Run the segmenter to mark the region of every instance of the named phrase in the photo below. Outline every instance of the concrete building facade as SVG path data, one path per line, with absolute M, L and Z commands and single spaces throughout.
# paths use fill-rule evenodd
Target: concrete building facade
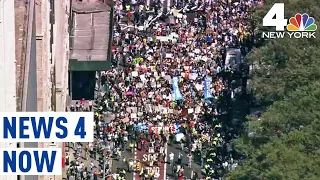
M 53 59 L 55 66 L 54 72 L 55 76 L 55 101 L 56 106 L 55 111 L 66 111 L 67 102 L 68 98 L 68 77 L 69 55 L 69 20 L 71 5 L 70 0 L 66 0 L 62 1 L 55 1 L 55 23 L 53 27 L 53 37 L 54 35 L 53 44 Z
M 65 111 L 67 99 L 68 99 L 68 77 L 69 43 L 69 26 L 68 26 L 70 11 L 70 1 L 68 0 L 61 1 L 43 0 L 36 0 L 36 7 L 37 51 L 37 76 L 39 88 L 38 89 L 38 111 Z
M 0 94 L 2 102 L 0 104 L 0 112 L 31 111 L 65 111 L 67 105 L 68 93 L 68 73 L 69 51 L 69 33 L 68 29 L 70 10 L 70 0 L 59 1 L 49 0 L 21 0 L 17 1 L 11 0 L 0 0 L 0 84 L 1 82 Z M 49 143 L 0 143 L 0 148 L 4 148 L 9 147 L 13 148 L 32 147 L 59 147 L 63 148 L 62 143 Z M 60 180 L 63 176 L 0 176 L 0 180 L 15 180 L 19 179 L 26 180 L 36 180 L 40 179 L 49 180 Z
M 0 0 L 0 82 L 1 86 L 0 91 L 0 97 L 2 102 L 0 104 L 0 112 L 15 112 L 17 107 L 16 98 L 16 68 L 15 45 L 15 41 L 12 40 L 15 39 L 15 26 L 14 1 L 10 0 Z M 16 148 L 18 143 L 6 143 L 0 142 L 0 148 Z M 16 180 L 18 176 L 0 176 L 0 180 Z
M 50 0 L 35 0 L 36 8 L 36 28 L 37 50 L 37 78 L 38 86 L 37 90 L 38 106 L 38 111 L 56 111 L 60 112 L 66 110 L 68 97 L 68 86 L 69 40 L 69 27 L 70 5 L 71 5 L 69 0 L 58 1 Z M 63 148 L 63 143 L 53 143 L 49 142 L 47 143 L 38 143 L 38 147 L 58 147 Z M 38 179 L 49 180 L 61 180 L 63 176 L 39 176 Z
M 50 2 L 48 1 L 36 0 L 35 3 L 36 3 L 35 7 L 36 13 L 36 40 L 37 58 L 36 56 L 37 62 L 37 80 L 38 84 L 37 93 L 37 111 L 52 111 L 52 105 L 51 101 L 52 95 L 51 69 L 52 65 L 50 55 L 51 54 L 50 49 Z

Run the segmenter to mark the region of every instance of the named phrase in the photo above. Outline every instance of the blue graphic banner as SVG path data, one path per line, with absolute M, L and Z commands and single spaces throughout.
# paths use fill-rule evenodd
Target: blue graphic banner
M 173 125 L 174 128 L 173 129 L 175 130 L 172 132 L 176 134 L 181 132 L 180 131 L 181 124 L 176 123 L 174 124 Z
M 207 99 L 213 98 L 213 96 L 210 89 L 210 85 L 212 81 L 212 78 L 211 78 L 207 76 L 204 81 L 204 98 Z
M 172 85 L 174 94 L 174 99 L 177 100 L 182 100 L 183 98 L 183 96 L 180 90 L 178 85 L 179 81 L 178 77 L 173 77 L 172 81 Z
M 135 126 L 139 132 L 141 132 L 145 130 L 148 130 L 149 126 L 141 123 L 136 124 Z

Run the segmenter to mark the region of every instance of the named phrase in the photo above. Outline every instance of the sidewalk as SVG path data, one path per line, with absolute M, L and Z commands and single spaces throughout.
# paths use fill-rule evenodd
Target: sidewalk
M 101 172 L 100 171 L 104 167 L 100 168 L 98 159 L 103 155 L 101 154 L 97 154 L 96 160 L 95 158 L 90 158 L 90 155 L 83 149 L 81 151 L 80 157 L 78 157 L 79 164 L 80 163 L 84 163 L 84 167 L 87 167 L 89 172 L 90 172 L 90 167 L 91 161 L 94 165 L 94 168 L 93 168 L 91 173 L 97 171 Z M 65 148 L 66 152 L 66 158 L 69 157 L 69 162 L 76 161 L 77 156 L 76 158 L 74 155 L 75 154 L 77 149 L 74 149 L 73 144 L 74 143 L 69 143 L 71 147 L 66 146 Z M 101 93 L 100 79 L 100 75 L 101 74 L 97 73 L 95 89 L 95 99 L 98 99 L 100 93 Z M 63 173 L 62 177 L 66 179 L 67 177 L 67 172 L 70 167 L 70 162 L 69 165 L 64 167 L 63 169 Z M 72 104 L 75 108 L 75 105 L 77 101 L 75 100 L 70 100 L 69 108 Z M 112 159 L 110 158 L 109 162 L 110 170 L 112 170 Z M 89 108 L 89 105 L 87 101 L 84 105 L 84 108 Z M 81 143 L 83 147 L 87 146 L 90 144 L 86 143 Z M 110 176 L 105 179 L 107 180 L 112 180 L 112 176 Z M 93 112 L 96 106 L 93 102 Z M 99 176 L 98 175 L 98 179 L 104 179 Z M 71 179 L 71 180 L 76 178 L 73 177 L 69 178 Z M 68 107 L 68 111 L 70 110 Z
M 84 163 L 84 167 L 87 167 L 90 173 L 90 167 L 91 161 L 94 165 L 94 168 L 93 168 L 91 173 L 97 171 L 99 171 L 100 172 L 102 168 L 100 168 L 99 163 L 99 161 L 98 161 L 101 156 L 101 154 L 97 154 L 96 160 L 95 158 L 90 158 L 90 156 L 88 152 L 83 149 L 81 151 L 80 157 L 78 157 L 79 164 L 80 163 Z M 63 167 L 62 177 L 66 179 L 67 177 L 67 172 L 70 167 L 70 162 L 75 161 L 77 157 L 75 157 L 76 149 L 73 148 L 74 144 L 72 143 L 68 143 L 73 147 L 68 147 L 67 144 L 65 148 L 66 154 L 66 158 L 69 157 L 69 165 L 64 168 Z M 81 143 L 83 148 L 87 146 L 90 144 L 88 143 Z M 109 162 L 110 169 L 112 169 L 112 159 L 110 159 Z M 75 102 L 77 101 L 71 101 L 71 105 L 75 105 Z M 86 108 L 88 107 L 88 103 L 86 103 L 84 107 Z M 112 178 L 113 177 L 108 177 L 107 180 L 111 180 Z M 73 177 L 69 178 L 71 179 L 71 180 L 75 178 Z M 102 178 L 98 177 L 99 180 L 104 178 Z M 93 104 L 93 109 L 95 106 L 95 104 Z

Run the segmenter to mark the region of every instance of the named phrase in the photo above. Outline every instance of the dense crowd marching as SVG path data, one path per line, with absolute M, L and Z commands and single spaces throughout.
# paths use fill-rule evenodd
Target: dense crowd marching
M 166 1 L 154 0 L 147 6 L 145 0 L 114 0 L 115 16 L 114 14 L 115 26 L 113 47 L 113 62 L 114 68 L 101 74 L 101 85 L 106 89 L 96 101 L 97 107 L 95 116 L 96 122 L 96 132 L 98 141 L 95 146 L 90 145 L 91 151 L 99 145 L 97 149 L 109 157 L 114 156 L 121 158 L 121 153 L 124 149 L 124 144 L 129 142 L 131 150 L 144 148 L 144 141 L 150 141 L 155 150 L 165 157 L 163 150 L 168 143 L 172 142 L 177 134 L 184 135 L 180 142 L 182 149 L 186 148 L 189 152 L 189 164 L 200 162 L 204 174 L 192 174 L 194 179 L 202 177 L 206 179 L 220 178 L 228 171 L 237 167 L 237 157 L 230 143 L 236 134 L 234 128 L 226 126 L 221 115 L 229 112 L 229 99 L 234 96 L 234 88 L 230 85 L 239 72 L 239 68 L 234 68 L 225 62 L 227 49 L 232 48 L 241 49 L 242 53 L 253 40 L 254 32 L 248 21 L 250 9 L 262 2 L 258 0 L 177 0 L 170 6 L 166 6 Z M 178 180 L 185 177 L 180 155 L 169 152 L 169 158 L 166 163 L 174 165 Z M 116 179 L 124 179 L 126 171 L 134 171 L 133 162 L 128 162 L 128 169 L 118 169 Z M 141 178 L 150 179 L 157 179 L 158 175 L 154 172 L 140 171 Z M 176 164 L 174 160 L 175 156 L 178 160 Z

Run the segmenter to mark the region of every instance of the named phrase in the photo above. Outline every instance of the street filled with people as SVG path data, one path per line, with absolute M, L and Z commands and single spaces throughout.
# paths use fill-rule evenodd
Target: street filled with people
M 249 11 L 256 6 L 263 3 L 259 0 L 177 0 L 173 1 L 149 0 L 114 0 L 114 29 L 112 69 L 102 72 L 100 80 L 102 89 L 95 102 L 89 105 L 95 105 L 96 135 L 96 143 L 88 145 L 89 156 L 99 156 L 101 160 L 99 170 L 102 178 L 111 177 L 115 179 L 162 179 L 166 177 L 170 179 L 219 179 L 227 172 L 236 168 L 240 158 L 233 148 L 231 142 L 239 133 L 239 121 L 235 121 L 232 108 L 233 100 L 239 98 L 244 94 L 242 86 L 243 67 L 240 60 L 250 49 L 254 34 L 254 30 L 249 23 L 250 16 Z M 126 164 L 120 167 L 107 168 L 109 159 Z M 109 166 L 117 166 L 117 162 Z M 105 173 L 101 169 L 108 169 Z M 79 153 L 81 147 L 75 152 Z

